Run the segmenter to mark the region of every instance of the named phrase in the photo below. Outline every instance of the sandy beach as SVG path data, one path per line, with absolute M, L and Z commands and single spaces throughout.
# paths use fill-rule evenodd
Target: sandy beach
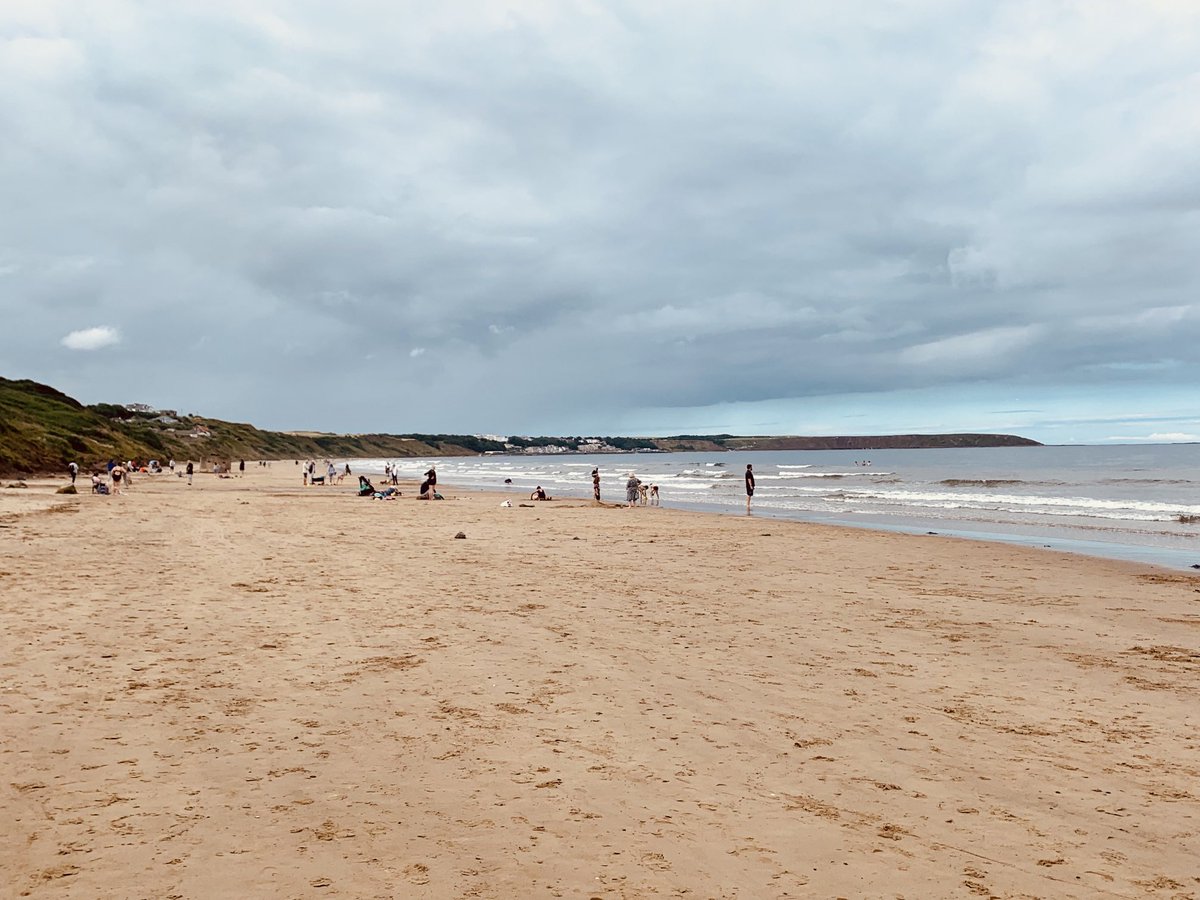
M 445 501 L 357 499 L 351 485 L 305 488 L 291 462 L 248 467 L 244 478 L 141 476 L 125 497 L 55 496 L 48 481 L 0 494 L 0 895 L 73 898 L 360 897 L 776 898 L 781 897 L 1200 897 L 1200 577 L 1136 565 L 942 537 L 874 533 L 773 520 L 559 501 L 501 509 L 498 497 L 440 485 Z

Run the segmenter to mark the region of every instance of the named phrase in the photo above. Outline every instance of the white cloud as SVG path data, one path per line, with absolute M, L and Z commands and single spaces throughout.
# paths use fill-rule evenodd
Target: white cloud
M 119 343 L 121 339 L 118 329 L 107 326 L 99 326 L 71 332 L 61 339 L 61 344 L 71 350 L 82 350 L 86 351 L 95 350 L 114 345 Z
M 417 358 L 423 355 L 427 352 L 426 348 L 422 347 L 416 347 L 411 350 L 409 354 L 410 358 Z
M 954 336 L 910 347 L 901 353 L 901 359 L 907 364 L 920 366 L 971 363 L 982 367 L 1002 364 L 1005 356 L 1026 348 L 1041 337 L 1044 329 L 1035 325 L 1002 327 Z
M 1138 442 L 1161 443 L 1193 443 L 1200 442 L 1200 434 L 1194 434 L 1178 432 L 1152 433 L 1148 435 L 1137 435 L 1109 436 L 1105 440 L 1113 442 Z

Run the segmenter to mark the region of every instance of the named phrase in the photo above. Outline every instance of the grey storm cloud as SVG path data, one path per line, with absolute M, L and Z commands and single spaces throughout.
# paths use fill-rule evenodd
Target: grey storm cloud
M 1183 386 L 1197 382 L 1200 215 L 1200 10 L 1190 3 L 956 2 L 780 4 L 529 2 L 460 4 L 275 2 L 154 4 L 103 0 L 10 5 L 0 9 L 0 156 L 0 304 L 11 327 L 0 338 L 4 375 L 43 379 L 86 400 L 140 400 L 273 426 L 360 430 L 606 430 L 635 407 L 663 410 L 878 393 L 1007 384 L 1028 403 L 1030 386 Z M 121 336 L 101 353 L 72 352 L 64 337 L 101 327 Z

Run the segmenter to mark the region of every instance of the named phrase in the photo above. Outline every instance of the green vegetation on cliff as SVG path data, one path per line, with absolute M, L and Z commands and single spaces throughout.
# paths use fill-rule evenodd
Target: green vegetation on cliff
M 490 449 L 503 449 L 503 445 L 469 436 L 364 434 L 346 435 L 263 431 L 251 425 L 190 416 L 162 416 L 156 411 L 139 412 L 111 404 L 84 405 L 55 389 L 32 381 L 0 378 L 0 475 L 62 471 L 68 462 L 76 460 L 85 471 L 110 459 L 159 460 L 164 463 L 170 458 L 208 463 L 261 458 L 391 457 L 472 455 Z
M 822 449 L 857 450 L 912 448 L 1034 446 L 1037 442 L 1010 435 L 961 434 L 803 437 L 798 436 L 742 437 L 731 435 L 681 435 L 664 438 L 612 437 L 586 440 L 580 437 L 511 437 L 504 442 L 468 435 L 436 434 L 335 434 L 263 431 L 251 425 L 103 403 L 87 406 L 53 388 L 31 381 L 0 378 L 0 475 L 62 471 L 70 460 L 78 462 L 84 470 L 112 459 L 197 461 L 202 464 L 247 459 L 449 456 L 513 450 L 519 452 L 587 450 L 601 445 L 607 451 L 817 450 Z

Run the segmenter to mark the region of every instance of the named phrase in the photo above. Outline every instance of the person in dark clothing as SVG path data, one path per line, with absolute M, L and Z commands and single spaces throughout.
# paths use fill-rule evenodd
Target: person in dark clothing
M 746 505 L 747 513 L 749 513 L 751 508 L 751 499 L 754 493 L 755 487 L 755 479 L 751 464 L 747 464 L 745 474 L 745 487 L 747 499 Z
M 600 475 L 597 467 L 592 470 L 592 477 L 594 497 L 595 501 L 600 501 Z
M 186 467 L 187 483 L 189 486 L 192 485 L 193 479 L 194 467 L 193 463 L 189 461 Z

